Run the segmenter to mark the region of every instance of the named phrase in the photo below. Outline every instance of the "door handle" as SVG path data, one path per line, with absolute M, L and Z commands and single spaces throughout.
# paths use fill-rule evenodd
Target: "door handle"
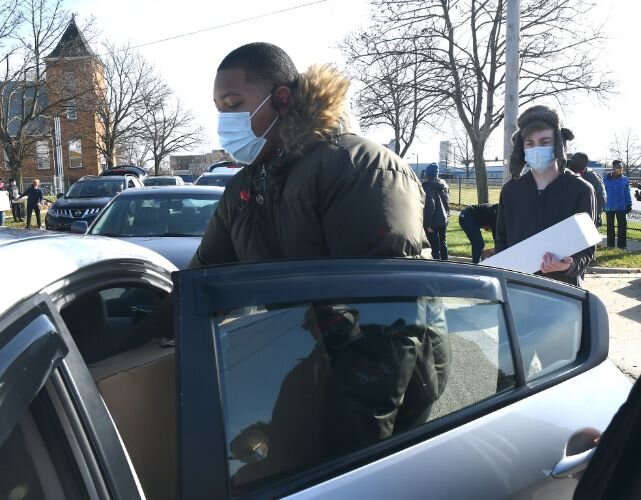
M 586 469 L 590 461 L 596 450 L 596 446 L 586 451 L 574 455 L 566 456 L 555 465 L 551 474 L 553 478 L 565 478 L 576 474 Z

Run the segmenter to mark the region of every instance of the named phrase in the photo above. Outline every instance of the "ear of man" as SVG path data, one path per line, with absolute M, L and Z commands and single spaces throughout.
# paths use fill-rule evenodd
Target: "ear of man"
M 272 101 L 275 108 L 279 111 L 279 115 L 283 116 L 287 111 L 291 103 L 292 97 L 292 93 L 290 88 L 286 86 L 279 86 L 274 90 Z

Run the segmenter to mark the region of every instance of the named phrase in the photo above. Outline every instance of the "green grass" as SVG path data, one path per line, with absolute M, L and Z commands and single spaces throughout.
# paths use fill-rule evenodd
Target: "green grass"
M 641 252 L 624 251 L 617 248 L 613 249 L 602 247 L 597 247 L 597 259 L 594 265 L 604 267 L 641 268 Z M 458 214 L 453 214 L 448 225 L 447 234 L 448 250 L 450 255 L 471 258 L 471 246 L 467 237 L 459 225 L 458 220 Z M 486 244 L 485 249 L 493 248 L 494 244 L 492 239 L 492 235 L 490 231 L 481 231 Z
M 458 221 L 458 214 L 453 214 L 448 225 L 447 232 L 447 239 L 448 251 L 451 255 L 471 258 L 471 246 L 469 241 L 463 230 L 461 228 Z M 492 248 L 494 245 L 491 231 L 482 230 L 482 235 L 485 242 L 485 249 Z

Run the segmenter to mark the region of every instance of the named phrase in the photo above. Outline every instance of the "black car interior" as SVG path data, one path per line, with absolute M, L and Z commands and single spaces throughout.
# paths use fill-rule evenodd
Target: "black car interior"
M 146 496 L 151 499 L 176 498 L 176 455 L 177 451 L 175 370 L 173 341 L 169 339 L 156 339 L 149 335 L 147 328 L 139 328 L 147 315 L 162 299 L 164 294 L 152 289 L 140 287 L 123 287 L 92 291 L 82 294 L 61 310 L 61 315 L 89 369 L 126 447 Z

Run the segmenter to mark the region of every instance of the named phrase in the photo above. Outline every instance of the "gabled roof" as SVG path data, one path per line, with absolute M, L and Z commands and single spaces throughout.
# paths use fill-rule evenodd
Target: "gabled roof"
M 80 31 L 75 21 L 75 16 L 72 16 L 72 18 L 56 47 L 47 57 L 46 59 L 80 57 L 93 57 L 95 55 L 88 43 Z

